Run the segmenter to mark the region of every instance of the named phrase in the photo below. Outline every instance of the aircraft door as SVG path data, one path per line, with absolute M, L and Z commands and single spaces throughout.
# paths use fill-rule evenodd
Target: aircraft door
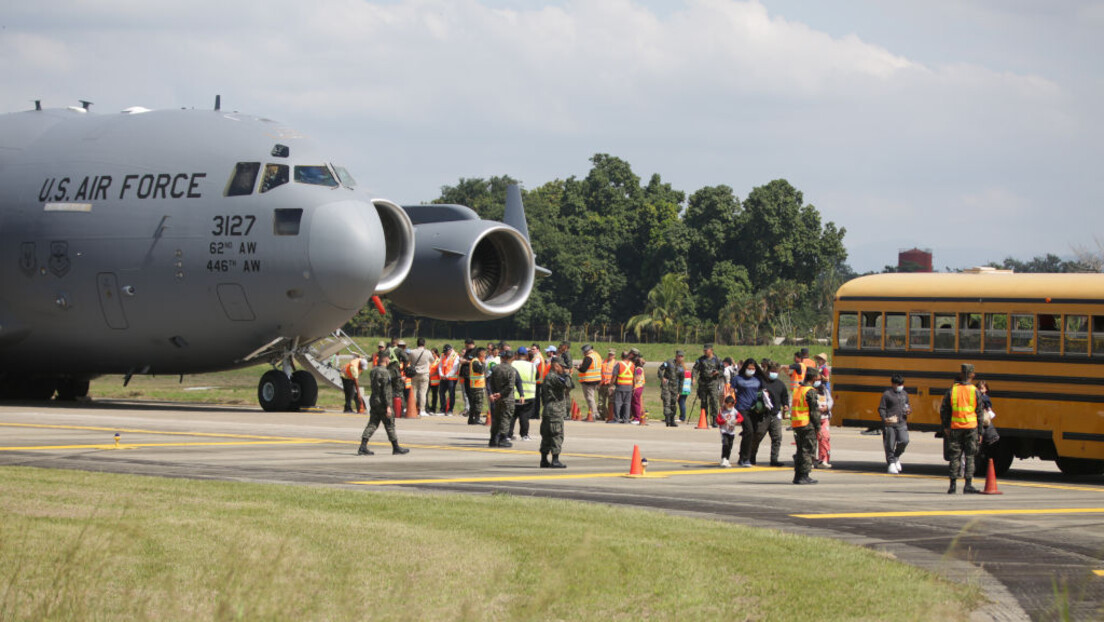
M 128 324 L 123 307 L 115 273 L 98 273 L 97 278 L 97 285 L 100 304 L 106 323 L 110 328 L 119 330 L 128 328 Z

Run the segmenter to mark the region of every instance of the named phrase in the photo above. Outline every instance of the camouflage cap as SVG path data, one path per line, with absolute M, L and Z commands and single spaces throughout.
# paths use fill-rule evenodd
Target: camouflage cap
M 974 373 L 974 364 L 964 363 L 961 366 L 961 373 L 965 375 L 969 374 Z
M 685 356 L 685 352 L 682 350 L 676 350 L 675 355 L 677 357 L 682 356 L 684 357 Z
M 714 345 L 713 343 L 705 343 L 702 348 L 708 350 L 713 349 Z

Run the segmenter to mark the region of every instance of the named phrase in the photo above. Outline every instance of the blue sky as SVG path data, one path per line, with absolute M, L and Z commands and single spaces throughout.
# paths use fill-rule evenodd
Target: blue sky
M 0 111 L 26 110 L 35 98 L 56 106 L 88 98 L 102 114 L 137 105 L 155 108 L 208 107 L 219 92 L 226 107 L 277 118 L 315 136 L 374 193 L 406 204 L 426 200 L 460 178 L 510 174 L 531 188 L 557 178 L 586 174 L 593 153 L 610 153 L 629 161 L 641 178 L 656 173 L 687 194 L 705 186 L 729 184 L 742 200 L 753 187 L 781 177 L 796 185 L 826 218 L 846 228 L 851 265 L 862 272 L 895 263 L 899 248 L 932 247 L 936 267 L 963 267 L 1011 256 L 1025 258 L 1050 252 L 1069 257 L 1073 245 L 1093 247 L 1104 235 L 1100 174 L 1104 145 L 1100 110 L 1104 107 L 1104 2 L 1007 0 L 854 0 L 833 2 L 702 0 L 684 2 L 628 1 L 394 0 L 382 3 L 353 0 L 151 3 L 136 0 L 48 1 L 7 6 L 0 16 Z

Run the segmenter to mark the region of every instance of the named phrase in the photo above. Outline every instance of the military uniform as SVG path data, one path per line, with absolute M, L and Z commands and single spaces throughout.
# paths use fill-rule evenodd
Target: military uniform
M 391 371 L 381 366 L 377 366 L 372 369 L 369 376 L 371 389 L 371 395 L 369 399 L 369 421 L 362 434 L 361 444 L 357 454 L 364 455 L 373 455 L 371 451 L 367 449 L 367 443 L 378 427 L 382 422 L 388 438 L 392 445 L 394 454 L 406 454 L 409 450 L 399 447 L 394 422 L 394 417 L 388 415 L 388 407 L 392 406 L 393 394 L 393 380 Z
M 469 376 L 465 388 L 468 400 L 468 425 L 478 425 L 484 404 L 486 381 L 485 370 L 485 363 L 476 358 L 467 365 Z
M 795 484 L 817 483 L 809 478 L 817 446 L 817 431 L 821 425 L 821 418 L 819 410 L 819 399 L 817 391 L 807 383 L 799 386 L 794 395 L 794 402 L 791 409 L 791 421 L 795 439 L 796 451 L 794 456 Z M 803 421 L 807 418 L 805 425 L 800 425 Z
M 494 367 L 488 380 L 488 388 L 491 394 L 499 393 L 499 398 L 493 403 L 490 440 L 489 445 L 493 447 L 498 446 L 510 447 L 509 439 L 509 429 L 514 413 L 515 406 L 514 389 L 518 379 L 517 371 L 510 364 L 499 364 Z
M 694 363 L 693 372 L 698 377 L 698 398 L 702 407 L 706 409 L 707 418 L 715 428 L 714 422 L 719 409 L 718 393 L 722 367 L 720 360 L 714 354 L 711 358 L 703 355 Z
M 684 367 L 675 357 L 661 364 L 658 373 L 661 385 L 661 398 L 665 423 L 669 427 L 677 427 L 675 420 L 679 397 L 684 376 Z
M 946 392 L 940 407 L 940 412 L 945 434 L 946 453 L 949 463 L 950 494 L 956 492 L 956 479 L 962 471 L 966 481 L 963 492 L 968 493 L 979 492 L 971 485 L 975 467 L 975 457 L 978 451 L 979 440 L 977 422 L 982 413 L 982 401 L 976 387 L 964 381 L 956 381 L 952 388 Z M 965 471 L 961 470 L 965 461 Z
M 540 447 L 541 459 L 541 467 L 548 468 L 563 468 L 563 464 L 559 462 L 564 434 L 564 422 L 568 414 L 570 401 L 569 392 L 574 385 L 572 378 L 568 374 L 561 375 L 550 371 L 542 384 L 541 397 L 544 407 L 544 414 L 540 423 L 541 443 Z M 547 460 L 550 453 L 552 457 L 552 461 Z

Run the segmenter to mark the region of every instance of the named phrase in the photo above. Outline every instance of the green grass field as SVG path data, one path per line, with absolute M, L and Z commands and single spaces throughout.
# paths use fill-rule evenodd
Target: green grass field
M 833 541 L 659 513 L 572 502 L 498 496 L 423 495 L 155 478 L 6 466 L 0 476 L 0 620 L 195 620 L 362 620 L 366 619 L 527 620 L 747 619 L 752 620 L 963 620 L 980 601 L 977 587 L 951 584 L 932 574 L 865 549 Z

